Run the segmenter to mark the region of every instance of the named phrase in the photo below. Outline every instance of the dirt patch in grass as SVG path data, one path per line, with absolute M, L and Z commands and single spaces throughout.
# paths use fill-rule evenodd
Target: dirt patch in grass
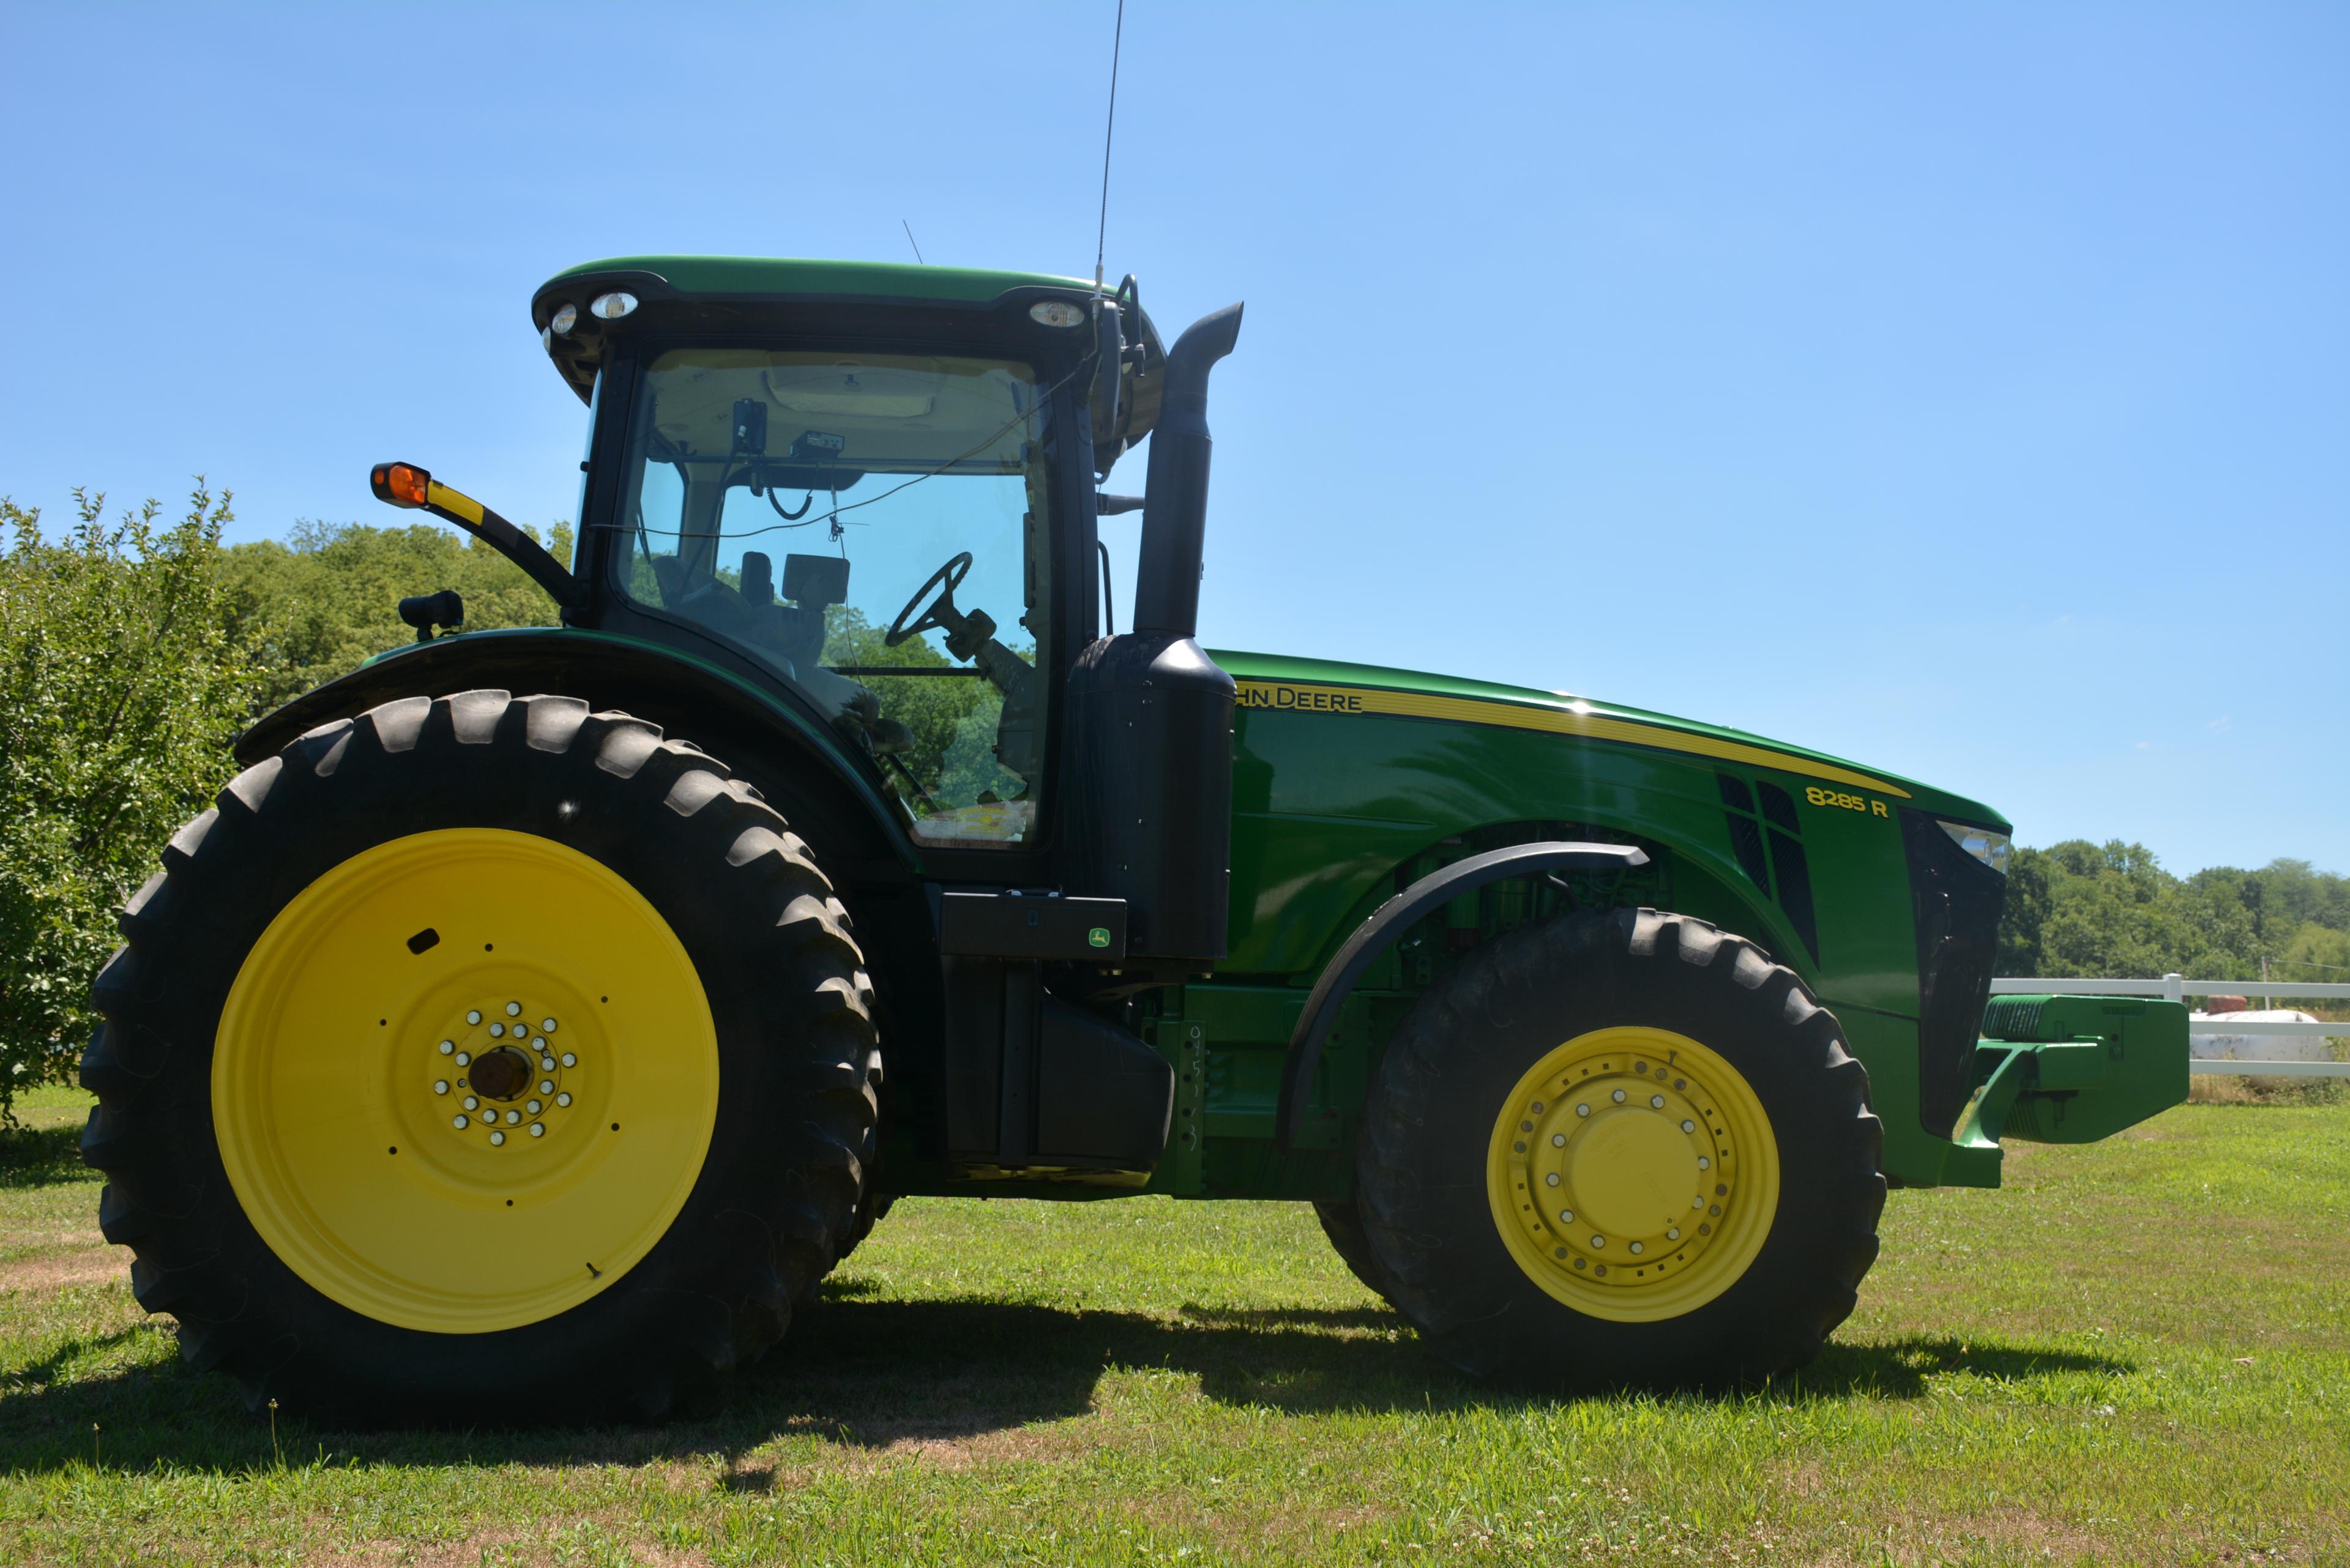
M 26 1259 L 0 1264 L 0 1293 L 17 1292 L 37 1293 L 97 1283 L 128 1280 L 128 1256 L 113 1249 L 103 1247 L 82 1251 Z

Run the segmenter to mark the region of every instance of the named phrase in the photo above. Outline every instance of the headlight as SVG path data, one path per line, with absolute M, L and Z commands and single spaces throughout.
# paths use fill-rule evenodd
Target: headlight
M 1939 820 L 1939 826 L 1964 851 L 2002 876 L 2007 875 L 2012 851 L 2012 836 L 1976 826 Z

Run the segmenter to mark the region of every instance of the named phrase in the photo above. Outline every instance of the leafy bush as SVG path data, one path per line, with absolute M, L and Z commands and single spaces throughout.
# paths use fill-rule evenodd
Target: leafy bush
M 155 501 L 107 524 L 102 495 L 76 492 L 77 518 L 58 542 L 43 538 L 38 510 L 0 504 L 0 1117 L 21 1085 L 69 1074 L 90 1027 L 88 984 L 116 942 L 114 910 L 154 871 L 158 848 L 183 821 L 203 809 L 234 768 L 227 744 L 249 715 L 261 681 L 231 606 L 219 534 L 231 516 L 228 493 L 212 494 L 199 479 L 182 520 L 164 525 Z
M 284 541 L 264 541 L 228 547 L 224 566 L 234 615 L 250 635 L 262 675 L 261 702 L 271 708 L 414 638 L 396 614 L 399 598 L 454 588 L 464 599 L 467 630 L 552 624 L 556 607 L 545 593 L 507 559 L 483 542 L 428 524 L 380 528 L 357 524 L 332 525 L 299 521 Z M 550 539 L 526 529 L 567 566 L 574 535 L 567 524 L 556 524 Z

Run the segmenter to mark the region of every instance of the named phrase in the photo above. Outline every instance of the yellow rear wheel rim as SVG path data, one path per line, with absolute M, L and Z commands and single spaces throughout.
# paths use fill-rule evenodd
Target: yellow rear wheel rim
M 691 959 L 662 917 L 623 878 L 586 855 L 532 834 L 459 828 L 404 836 L 354 856 L 306 888 L 274 920 L 243 963 L 223 1012 L 212 1068 L 213 1128 L 233 1189 L 265 1244 L 302 1279 L 335 1302 L 379 1321 L 436 1333 L 487 1333 L 541 1321 L 583 1303 L 627 1273 L 669 1230 L 693 1188 L 707 1153 L 720 1091 L 716 1035 L 707 999 Z
M 1521 1078 L 1498 1113 L 1489 1149 L 1489 1197 L 1495 1223 L 1513 1259 L 1536 1285 L 1578 1313 L 1616 1322 L 1655 1322 L 1685 1315 L 1721 1295 L 1751 1267 L 1768 1235 L 1778 1200 L 1780 1164 L 1768 1116 L 1745 1078 L 1723 1057 L 1693 1039 L 1664 1030 L 1627 1026 L 1592 1031 L 1554 1048 Z

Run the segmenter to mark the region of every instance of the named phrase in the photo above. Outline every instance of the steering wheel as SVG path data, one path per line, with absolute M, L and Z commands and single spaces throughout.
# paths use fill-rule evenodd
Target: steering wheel
M 954 609 L 953 594 L 968 575 L 974 559 L 967 550 L 957 554 L 930 576 L 915 593 L 884 636 L 885 646 L 894 648 L 929 629 L 942 628 L 952 632 L 964 618 Z M 939 590 L 933 599 L 932 589 Z

